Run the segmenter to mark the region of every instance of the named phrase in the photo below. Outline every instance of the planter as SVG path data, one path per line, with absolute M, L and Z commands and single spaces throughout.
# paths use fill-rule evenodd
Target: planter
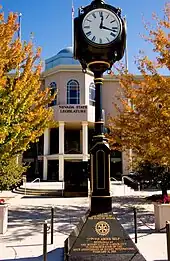
M 161 232 L 161 230 L 164 230 L 166 225 L 166 221 L 170 221 L 170 204 L 156 203 L 154 203 L 154 208 L 155 224 L 155 229 L 157 232 Z
M 8 216 L 8 204 L 4 203 L 2 204 L 0 204 L 0 234 L 4 234 L 7 230 Z

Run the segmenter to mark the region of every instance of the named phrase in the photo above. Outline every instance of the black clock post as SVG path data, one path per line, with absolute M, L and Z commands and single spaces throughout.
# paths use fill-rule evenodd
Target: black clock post
M 65 242 L 64 253 L 64 259 L 67 261 L 109 261 L 113 260 L 117 261 L 121 260 L 146 261 L 136 247 L 128 235 L 112 213 L 112 198 L 110 194 L 110 151 L 109 146 L 104 134 L 104 124 L 102 108 L 102 95 L 103 75 L 107 70 L 111 70 L 112 65 L 123 57 L 126 43 L 126 28 L 123 20 L 121 16 L 121 9 L 107 4 L 101 0 L 94 0 L 90 5 L 80 8 L 78 17 L 74 19 L 74 57 L 80 61 L 84 73 L 89 69 L 94 75 L 94 80 L 96 89 L 95 100 L 95 134 L 93 138 L 93 145 L 90 153 L 91 173 L 91 193 L 90 200 L 91 202 L 89 210 Z
M 96 93 L 95 94 L 95 134 L 93 138 L 93 146 L 90 153 L 91 155 L 90 160 L 91 158 L 91 198 L 90 213 L 93 214 L 110 212 L 112 209 L 112 198 L 110 194 L 110 152 L 109 145 L 105 137 L 104 132 L 104 123 L 102 105 L 102 93 L 103 77 L 103 73 L 110 68 L 110 63 L 103 61 L 93 61 L 87 65 L 89 69 L 94 73 L 94 80 Z

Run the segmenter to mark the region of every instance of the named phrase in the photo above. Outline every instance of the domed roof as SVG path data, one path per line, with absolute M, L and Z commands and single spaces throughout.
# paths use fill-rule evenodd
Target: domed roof
M 79 65 L 80 64 L 79 61 L 75 60 L 73 57 L 73 47 L 69 47 L 65 48 L 58 52 L 58 54 L 46 60 L 45 61 L 45 70 L 47 70 L 56 66 L 63 65 L 77 65 L 75 64 Z
M 66 56 L 64 55 L 71 57 L 73 57 L 73 47 L 68 47 L 66 48 L 65 48 L 58 52 L 57 56 Z

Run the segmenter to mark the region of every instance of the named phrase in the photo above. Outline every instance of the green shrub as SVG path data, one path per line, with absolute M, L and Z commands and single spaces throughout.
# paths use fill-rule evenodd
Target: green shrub
M 16 157 L 9 159 L 5 161 L 1 162 L 0 167 L 0 190 L 7 190 L 12 189 L 12 188 L 20 183 L 22 179 L 22 174 L 26 171 L 27 167 L 23 166 L 23 164 L 21 163 L 17 163 Z

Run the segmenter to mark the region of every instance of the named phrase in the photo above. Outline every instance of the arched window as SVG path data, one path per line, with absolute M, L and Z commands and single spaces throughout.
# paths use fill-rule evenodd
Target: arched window
M 51 95 L 52 96 L 56 93 L 57 89 L 57 85 L 56 82 L 51 82 L 49 86 Z M 57 98 L 56 95 L 54 99 L 49 105 L 50 106 L 55 106 L 57 103 Z
M 95 106 L 95 84 L 92 82 L 89 87 L 89 104 L 93 106 Z
M 67 84 L 67 104 L 80 104 L 80 89 L 78 81 L 74 80 L 70 80 Z

